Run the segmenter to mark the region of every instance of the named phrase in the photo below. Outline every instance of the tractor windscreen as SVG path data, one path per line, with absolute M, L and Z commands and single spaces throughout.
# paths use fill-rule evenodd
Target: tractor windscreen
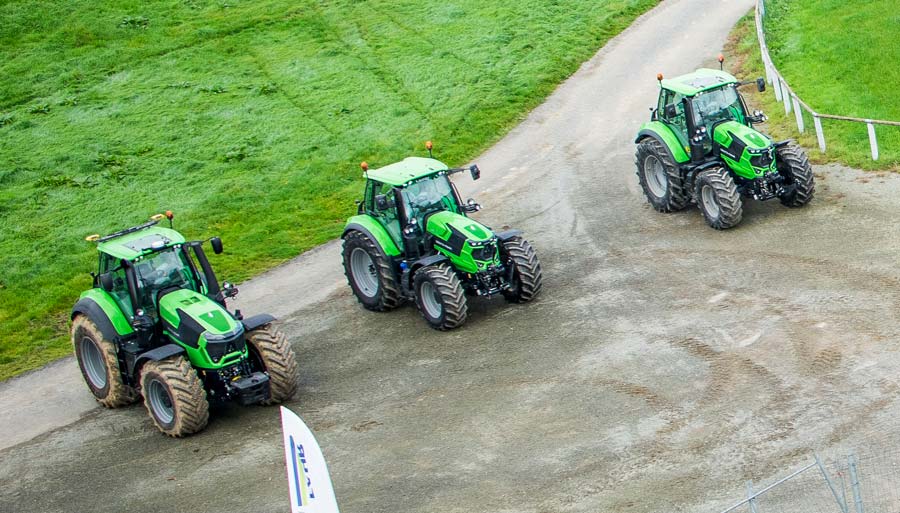
M 697 94 L 692 100 L 692 104 L 695 118 L 694 123 L 696 127 L 705 126 L 708 132 L 712 134 L 712 128 L 715 123 L 725 120 L 734 120 L 740 123 L 745 124 L 743 105 L 735 87 L 727 86 Z
M 409 219 L 416 218 L 419 223 L 423 223 L 425 215 L 432 212 L 446 210 L 458 213 L 458 207 L 449 178 L 445 175 L 436 175 L 431 177 L 425 178 L 406 186 L 403 190 L 403 197 L 405 210 Z
M 134 264 L 138 283 L 138 298 L 143 308 L 155 314 L 157 294 L 161 290 L 173 287 L 195 289 L 190 268 L 182 251 L 171 248 L 165 250 L 150 254 Z

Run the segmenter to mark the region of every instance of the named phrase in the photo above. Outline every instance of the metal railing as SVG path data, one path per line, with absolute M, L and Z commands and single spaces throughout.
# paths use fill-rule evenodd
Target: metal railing
M 862 123 L 867 124 L 872 160 L 878 160 L 879 156 L 878 144 L 874 125 L 900 126 L 900 122 L 884 120 L 856 118 L 845 116 L 819 113 L 813 109 L 795 93 L 773 63 L 767 46 L 763 22 L 765 15 L 765 0 L 756 0 L 755 19 L 758 40 L 767 81 L 771 84 L 777 101 L 783 102 L 786 115 L 794 112 L 799 133 L 804 133 L 805 129 L 802 109 L 807 111 L 813 117 L 818 144 L 821 152 L 826 152 L 826 143 L 821 121 L 823 119 Z

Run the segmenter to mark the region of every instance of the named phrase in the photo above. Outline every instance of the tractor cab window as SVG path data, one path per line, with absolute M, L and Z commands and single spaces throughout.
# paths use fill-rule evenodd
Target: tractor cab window
M 665 90 L 660 99 L 659 119 L 669 125 L 675 133 L 682 146 L 687 146 L 688 142 L 687 133 L 687 128 L 684 104 L 684 96 L 673 91 Z M 669 106 L 674 107 L 674 115 L 667 111 Z
M 720 121 L 733 120 L 745 125 L 745 112 L 741 99 L 734 86 L 728 86 L 700 93 L 693 98 L 692 103 L 695 127 L 705 126 L 708 133 L 712 133 L 713 125 Z
M 366 204 L 370 214 L 379 220 L 380 224 L 386 229 L 391 237 L 399 247 L 402 247 L 401 234 L 401 229 L 396 208 L 394 187 L 389 184 L 378 182 L 373 180 L 369 182 L 366 191 Z M 375 203 L 375 196 L 384 195 L 387 201 L 388 207 L 383 210 L 379 210 Z
M 113 280 L 113 289 L 108 292 L 124 314 L 129 317 L 133 316 L 133 309 L 125 275 L 125 270 L 120 260 L 106 254 L 101 254 L 99 273 L 111 273 Z
M 451 183 L 446 175 L 438 175 L 422 179 L 407 186 L 403 191 L 404 208 L 409 219 L 415 218 L 420 226 L 424 226 L 424 217 L 429 213 L 446 210 L 459 213 L 459 209 Z
M 158 292 L 171 287 L 195 289 L 192 274 L 190 268 L 185 260 L 183 252 L 174 248 L 170 248 L 162 251 L 150 254 L 139 261 L 134 262 L 136 278 L 138 285 L 138 299 L 142 307 L 155 317 Z

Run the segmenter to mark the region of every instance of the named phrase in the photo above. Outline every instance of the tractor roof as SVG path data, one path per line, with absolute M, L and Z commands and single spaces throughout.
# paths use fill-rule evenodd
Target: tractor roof
M 174 230 L 156 226 L 152 226 L 107 240 L 98 244 L 99 251 L 121 259 L 132 260 L 144 254 L 146 250 L 159 249 L 159 243 L 164 247 L 184 243 L 185 239 L 181 234 Z
M 439 171 L 448 170 L 447 165 L 435 159 L 418 157 L 409 157 L 399 162 L 374 170 L 370 170 L 363 175 L 373 180 L 395 186 L 403 186 L 409 182 L 432 174 Z
M 692 96 L 700 92 L 717 88 L 723 85 L 737 82 L 736 78 L 728 73 L 723 71 L 705 68 L 701 68 L 691 73 L 679 76 L 672 79 L 662 79 L 661 84 L 662 88 L 676 92 L 686 96 Z

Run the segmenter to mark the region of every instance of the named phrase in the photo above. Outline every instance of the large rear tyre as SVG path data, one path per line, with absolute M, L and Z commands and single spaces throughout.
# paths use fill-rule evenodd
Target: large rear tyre
M 416 272 L 414 279 L 414 288 L 416 295 L 416 303 L 420 312 L 432 328 L 443 331 L 458 327 L 465 322 L 467 315 L 467 302 L 464 289 L 460 281 L 451 267 L 446 262 L 424 267 Z
M 168 436 L 183 437 L 200 431 L 207 425 L 209 416 L 209 407 L 205 390 L 197 374 L 186 359 L 181 356 L 175 356 L 163 360 L 146 362 L 141 371 L 141 389 L 145 405 L 152 420 L 159 430 Z
M 270 392 L 269 398 L 261 403 L 268 405 L 280 403 L 293 397 L 298 387 L 297 381 L 298 367 L 295 354 L 282 331 L 275 328 L 270 323 L 248 333 L 246 338 L 250 355 L 251 368 L 255 371 L 265 372 L 269 376 Z
M 354 230 L 347 233 L 344 238 L 343 249 L 343 260 L 345 272 L 349 284 L 358 300 L 365 308 L 375 311 L 386 311 L 395 308 L 401 304 L 402 298 L 390 264 L 377 248 L 374 241 L 361 232 Z
M 742 200 L 733 179 L 727 170 L 721 167 L 714 167 L 702 172 L 698 175 L 695 194 L 697 203 L 709 226 L 721 230 L 728 229 L 740 223 L 742 216 Z
M 98 402 L 109 409 L 133 403 L 137 400 L 138 395 L 134 388 L 124 384 L 117 355 L 117 351 L 115 343 L 105 338 L 94 322 L 84 315 L 77 315 L 73 321 L 71 334 L 74 351 L 78 364 L 86 383 Z
M 782 204 L 788 207 L 795 208 L 802 207 L 811 201 L 814 195 L 814 175 L 806 153 L 802 148 L 792 142 L 776 150 L 776 164 L 778 172 L 785 178 L 786 185 L 793 186 L 793 190 L 779 197 Z
M 503 253 L 507 258 L 507 264 L 513 267 L 512 278 L 509 289 L 503 291 L 504 296 L 509 302 L 521 303 L 530 301 L 540 292 L 542 285 L 542 269 L 536 253 L 528 241 L 520 237 L 514 237 L 502 243 Z
M 690 198 L 677 164 L 663 145 L 657 140 L 651 137 L 646 137 L 638 144 L 635 158 L 638 179 L 648 201 L 658 212 L 672 212 L 684 209 L 689 203 Z

